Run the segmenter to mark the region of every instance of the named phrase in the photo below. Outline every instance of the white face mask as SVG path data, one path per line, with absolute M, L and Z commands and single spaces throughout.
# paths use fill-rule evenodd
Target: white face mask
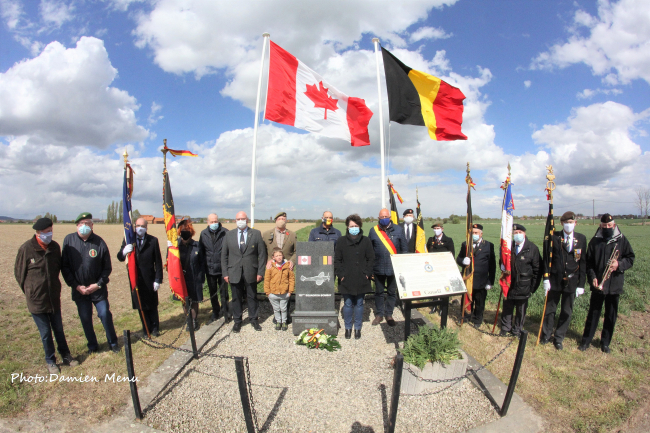
M 139 237 L 143 237 L 146 233 L 147 232 L 147 228 L 145 227 L 136 227 L 136 232 Z
M 51 242 L 53 236 L 53 232 L 49 232 L 47 233 L 42 233 L 38 235 L 39 238 L 43 243 L 48 244 Z
M 241 230 L 243 230 L 247 225 L 247 220 L 237 220 L 236 223 L 237 227 Z
M 412 224 L 414 219 L 414 217 L 412 216 L 408 216 L 404 217 L 404 222 L 407 224 Z
M 569 234 L 570 234 L 573 232 L 575 225 L 575 223 L 564 223 L 563 226 L 565 232 Z
M 434 230 L 435 236 L 437 237 L 441 235 L 442 233 L 442 229 L 437 228 L 435 229 Z

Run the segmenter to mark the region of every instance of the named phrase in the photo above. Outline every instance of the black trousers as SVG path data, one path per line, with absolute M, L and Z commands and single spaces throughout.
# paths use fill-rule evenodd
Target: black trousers
M 523 328 L 527 309 L 528 299 L 520 299 L 508 300 L 504 300 L 501 319 L 501 330 L 505 332 L 511 332 L 516 335 L 520 334 Z M 515 312 L 514 321 L 513 320 L 513 312 Z
M 232 316 L 228 303 L 228 283 L 226 283 L 221 275 L 214 275 L 206 274 L 209 289 L 211 306 L 212 306 L 212 314 L 215 319 L 219 317 L 228 317 Z M 221 300 L 221 306 L 219 305 Z
M 485 308 L 485 303 L 487 295 L 487 289 L 481 289 L 479 290 L 474 290 L 472 294 L 472 309 L 471 322 L 475 325 L 481 325 L 483 321 L 483 317 Z
M 138 315 L 141 321 L 143 328 L 143 333 L 146 334 L 145 326 L 145 322 L 143 320 L 143 314 L 146 321 L 147 328 L 150 334 L 155 330 L 159 330 L 159 316 L 157 306 L 151 309 L 142 310 L 142 315 L 138 309 Z
M 601 333 L 601 347 L 610 345 L 616 322 L 620 295 L 604 294 L 601 291 L 595 290 L 591 292 L 590 303 L 582 339 L 582 345 L 589 345 L 593 338 L 598 327 L 603 304 L 605 304 L 605 308 L 603 329 Z
M 257 284 L 256 280 L 251 283 L 245 281 L 243 274 L 239 282 L 235 284 L 231 284 L 233 299 L 232 306 L 233 318 L 235 323 L 242 323 L 243 307 L 243 302 L 245 298 L 248 306 L 248 317 L 251 322 L 258 322 L 258 303 L 256 295 L 257 295 Z
M 542 335 L 543 339 L 549 340 L 553 331 L 558 304 L 560 304 L 561 308 L 554 336 L 555 342 L 561 343 L 563 340 L 569 327 L 571 320 L 574 302 L 576 297 L 575 290 L 570 292 L 565 292 L 550 290 L 547 296 L 546 315 L 545 313 Z

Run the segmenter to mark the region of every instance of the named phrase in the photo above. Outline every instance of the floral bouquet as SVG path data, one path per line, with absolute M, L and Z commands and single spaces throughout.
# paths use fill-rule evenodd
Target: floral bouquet
M 340 344 L 337 340 L 335 336 L 329 335 L 326 334 L 323 329 L 311 328 L 311 329 L 303 331 L 295 342 L 298 345 L 304 345 L 309 348 L 324 349 L 331 352 L 341 348 Z

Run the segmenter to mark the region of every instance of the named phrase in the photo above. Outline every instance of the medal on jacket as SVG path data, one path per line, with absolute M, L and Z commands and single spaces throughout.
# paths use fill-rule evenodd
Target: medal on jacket
M 579 261 L 581 257 L 581 249 L 574 249 L 574 253 L 575 261 Z

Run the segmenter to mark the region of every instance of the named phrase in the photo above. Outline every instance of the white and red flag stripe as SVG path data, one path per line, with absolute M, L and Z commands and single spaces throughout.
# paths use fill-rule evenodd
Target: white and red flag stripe
M 366 105 L 363 99 L 350 97 L 340 92 L 294 56 L 271 41 L 270 46 L 270 56 L 269 77 L 265 115 L 265 119 L 292 126 L 329 137 L 343 139 L 350 142 L 352 146 L 362 146 L 369 145 L 368 125 L 373 113 Z
M 301 265 L 311 265 L 311 256 L 298 256 L 298 264 Z
M 501 276 L 500 283 L 504 295 L 507 299 L 508 292 L 510 287 L 511 279 L 510 273 L 512 269 L 512 253 L 511 249 L 513 232 L 513 219 L 514 203 L 512 193 L 512 186 L 509 175 L 502 187 L 505 190 L 502 209 L 501 236 L 500 254 L 502 263 L 506 272 Z

